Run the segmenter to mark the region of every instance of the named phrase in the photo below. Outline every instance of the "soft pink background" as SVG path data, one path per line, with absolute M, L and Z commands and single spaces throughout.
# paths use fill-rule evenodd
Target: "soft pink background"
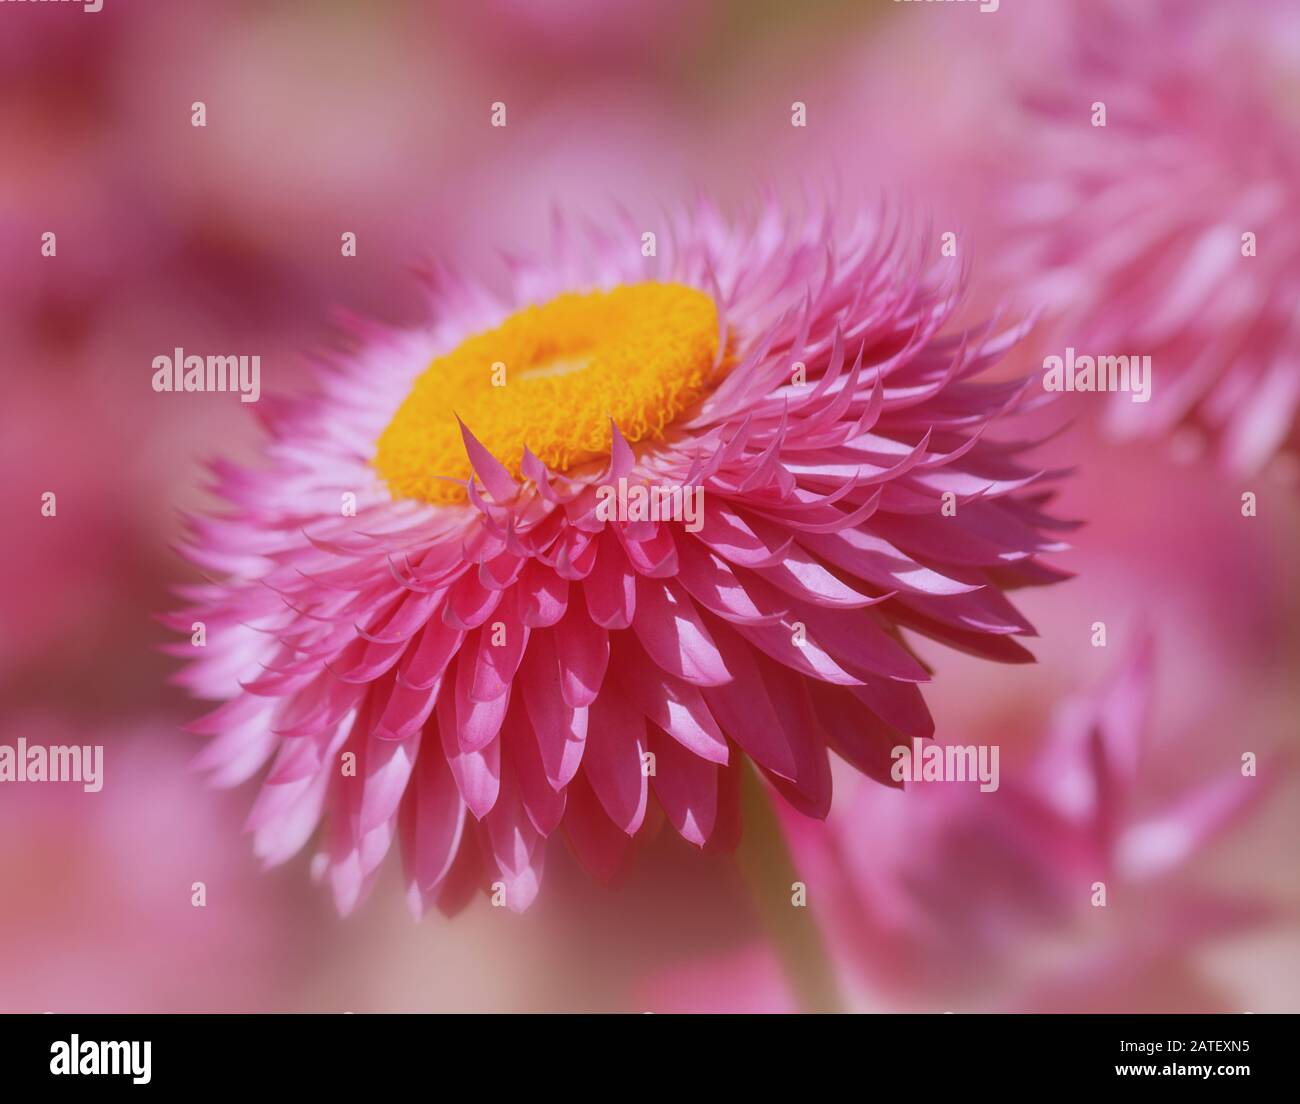
M 1053 0 L 1004 0 L 997 15 L 966 5 L 825 2 L 793 4 L 672 0 L 454 3 L 107 0 L 97 15 L 70 4 L 0 4 L 0 440 L 7 525 L 0 547 L 0 739 L 107 744 L 106 785 L 99 795 L 61 786 L 0 788 L 0 1010 L 635 1010 L 649 978 L 706 964 L 756 939 L 760 924 L 728 860 L 701 857 L 667 835 L 646 846 L 630 876 L 612 889 L 590 885 L 558 847 L 539 903 L 522 917 L 477 902 L 459 918 L 411 922 L 394 877 L 348 922 L 309 881 L 305 858 L 264 875 L 240 833 L 249 793 L 208 793 L 186 765 L 198 745 L 178 729 L 197 710 L 165 682 L 173 663 L 154 649 L 168 637 L 153 619 L 185 571 L 170 550 L 179 511 L 204 506 L 203 459 L 251 453 L 259 436 L 249 409 L 232 396 L 152 393 L 151 358 L 175 347 L 262 355 L 264 391 L 293 389 L 306 378 L 306 351 L 329 345 L 336 310 L 412 320 L 421 308 L 409 267 L 431 256 L 493 276 L 496 251 L 544 246 L 550 209 L 626 209 L 643 216 L 705 192 L 725 206 L 750 202 L 762 186 L 796 198 L 802 188 L 874 204 L 882 194 L 981 234 L 992 199 L 960 166 L 986 152 L 1008 119 L 994 53 L 1000 36 L 1023 35 Z M 1300 501 L 1283 466 L 1245 483 L 1201 458 L 1176 461 L 1161 444 L 1110 445 L 1083 405 L 1074 427 L 1044 450 L 1045 461 L 1080 465 L 1063 512 L 1089 521 L 1062 562 L 1079 578 L 1023 599 L 1041 634 L 1036 668 L 997 668 L 921 646 L 939 673 L 929 698 L 946 741 L 1001 741 L 1006 770 L 1063 693 L 1096 684 L 1116 654 L 1089 646 L 1090 624 L 1106 620 L 1115 646 L 1149 624 L 1160 641 L 1157 731 L 1189 775 L 1300 740 Z M 1204 864 L 1210 885 L 1271 893 L 1294 908 L 1299 791 L 1292 780 Z M 1244 1009 L 1300 1011 L 1300 939 L 1285 922 L 1214 948 L 1198 965 Z M 985 282 L 979 302 L 1031 301 L 1032 290 Z M 1259 518 L 1240 518 L 1241 490 L 1260 494 Z M 808 103 L 807 129 L 789 126 L 793 100 Z M 507 128 L 488 126 L 491 102 L 508 104 Z M 58 258 L 40 257 L 40 234 L 58 233 Z M 208 884 L 207 909 L 189 907 L 192 882 Z M 40 517 L 40 495 L 58 493 L 58 518 Z M 341 232 L 358 234 L 357 258 L 340 257 Z M 189 125 L 194 100 L 207 103 L 207 128 Z

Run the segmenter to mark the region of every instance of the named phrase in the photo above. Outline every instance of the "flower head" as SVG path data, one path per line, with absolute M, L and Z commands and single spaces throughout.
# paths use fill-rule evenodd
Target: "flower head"
M 1150 404 L 1133 404 L 1123 395 L 1108 408 L 1112 427 L 1122 435 L 1178 433 L 1190 442 L 1212 434 L 1232 469 L 1256 471 L 1281 448 L 1300 445 L 1300 369 L 1295 304 L 1300 298 L 1300 244 L 1292 214 L 1300 198 L 1300 114 L 1293 109 L 1300 72 L 1300 15 L 1292 4 L 1262 0 L 1245 16 L 1233 6 L 1203 0 L 1141 4 L 1072 0 L 1055 28 L 1054 63 L 1022 72 L 1021 158 L 1003 191 L 1009 211 L 1007 268 L 1060 308 L 1063 333 L 1081 352 L 1152 357 L 1153 383 Z
M 901 629 L 1002 662 L 1031 659 L 1014 637 L 1033 632 L 1004 592 L 1060 577 L 1037 557 L 1059 547 L 1040 472 L 1022 463 L 1023 443 L 996 440 L 984 429 L 1025 394 L 1021 382 L 976 382 L 1019 335 L 953 329 L 959 279 L 932 266 L 902 227 L 787 215 L 768 205 L 750 227 L 733 228 L 707 208 L 650 234 L 630 224 L 559 235 L 544 262 L 512 261 L 508 303 L 445 273 L 432 278 L 438 323 L 410 333 L 359 326 L 356 356 L 323 368 L 318 395 L 269 407 L 267 465 L 258 471 L 216 464 L 216 488 L 234 507 L 227 516 L 194 519 L 186 554 L 215 580 L 185 588 L 191 605 L 171 622 L 184 633 L 201 620 L 208 636 L 179 680 L 219 706 L 194 727 L 213 738 L 200 761 L 224 785 L 266 772 L 250 821 L 257 853 L 269 864 L 288 859 L 327 821 L 317 862 L 345 912 L 363 896 L 394 840 L 401 840 L 412 906 L 454 908 L 478 885 L 520 910 L 537 894 L 547 838 L 560 827 L 580 860 L 597 876 L 612 875 L 646 818 L 662 814 L 694 846 L 727 848 L 738 839 L 737 773 L 745 756 L 804 814 L 826 816 L 832 791 L 827 748 L 883 781 L 897 733 L 927 737 L 933 728 L 919 686 L 930 677 Z

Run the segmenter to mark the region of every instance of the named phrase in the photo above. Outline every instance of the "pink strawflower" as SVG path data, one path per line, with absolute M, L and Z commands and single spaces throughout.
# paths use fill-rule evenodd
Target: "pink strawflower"
M 1151 647 L 1145 643 L 1099 691 L 1065 702 L 1030 763 L 1020 771 L 1003 764 L 999 789 L 985 793 L 975 785 L 946 782 L 920 783 L 906 792 L 865 786 L 822 826 L 783 809 L 782 824 L 813 910 L 852 1007 L 1029 1012 L 1140 1011 L 1224 1011 L 1224 1000 L 1195 979 L 1191 955 L 1213 939 L 1255 927 L 1279 914 L 1260 900 L 1200 889 L 1186 874 L 1208 846 L 1260 806 L 1277 763 L 1261 764 L 1260 777 L 1244 776 L 1235 761 L 1218 776 L 1173 789 L 1156 787 L 1155 780 L 1174 773 L 1179 755 L 1151 746 L 1146 723 L 1153 676 Z M 743 1007 L 786 1008 L 794 999 L 770 955 L 750 948 L 730 964 L 712 964 L 713 997 L 699 990 L 687 974 L 657 980 L 649 1008 L 718 1009 L 718 992 Z M 1098 883 L 1104 885 L 1105 906 L 1098 906 Z
M 1293 105 L 1300 76 L 1300 10 L 1294 3 L 1264 0 L 1242 5 L 1203 0 L 1163 0 L 1135 5 L 1117 0 L 1069 0 L 1039 32 L 1032 68 L 1016 65 L 1024 112 L 1017 125 L 1022 157 L 1002 161 L 1009 271 L 1060 308 L 1060 338 L 1088 355 L 1150 355 L 1153 359 L 1152 398 L 1144 405 L 1120 393 L 1108 407 L 1113 427 L 1121 434 L 1152 436 L 1182 429 L 1184 439 L 1217 438 L 1224 459 L 1237 471 L 1254 472 L 1283 447 L 1296 448 L 1300 382 L 1300 236 L 1293 213 L 1300 202 L 1300 114 Z M 1105 104 L 1105 127 L 1092 125 L 1096 103 Z
M 191 605 L 169 622 L 183 633 L 204 622 L 206 647 L 175 646 L 192 660 L 179 681 L 220 706 L 193 727 L 214 738 L 200 759 L 219 785 L 234 785 L 266 771 L 250 821 L 256 851 L 269 865 L 287 860 L 327 821 L 316 863 L 345 913 L 363 897 L 394 839 L 400 837 L 413 909 L 457 907 L 479 885 L 519 911 L 537 894 L 547 838 L 558 828 L 593 875 L 611 876 L 655 806 L 696 847 L 731 848 L 738 837 L 737 781 L 743 755 L 802 813 L 824 818 L 832 800 L 828 746 L 868 775 L 887 781 L 891 745 L 933 730 L 919 686 L 929 677 L 900 628 L 1003 663 L 1032 659 L 1015 637 L 1033 632 L 1004 591 L 1061 577 L 1036 557 L 1058 547 L 1040 473 L 1020 460 L 1025 444 L 996 441 L 984 430 L 1026 392 L 1022 382 L 973 382 L 1019 335 L 954 330 L 957 272 L 932 267 L 933 243 L 872 221 L 786 216 L 769 204 L 749 227 L 733 228 L 708 208 L 652 228 L 630 224 L 559 234 L 545 261 L 511 261 L 512 286 L 504 303 L 471 282 L 440 273 L 432 282 L 437 323 L 409 333 L 362 326 L 357 355 L 322 369 L 318 395 L 261 407 L 271 436 L 263 469 L 215 465 L 216 489 L 234 508 L 227 516 L 193 520 L 188 559 L 218 580 L 184 588 Z M 602 511 L 606 492 L 621 481 L 703 497 L 701 513 L 659 521 Z

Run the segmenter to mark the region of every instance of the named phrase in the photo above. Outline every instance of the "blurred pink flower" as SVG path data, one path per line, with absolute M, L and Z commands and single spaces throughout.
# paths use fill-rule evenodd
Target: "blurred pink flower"
M 237 811 L 186 772 L 187 752 L 164 720 L 97 728 L 43 711 L 8 715 L 0 742 L 14 748 L 23 737 L 29 746 L 104 746 L 100 791 L 88 792 L 77 782 L 0 782 L 0 941 L 5 949 L 0 1013 L 235 1011 L 274 1005 L 294 956 L 284 955 L 285 938 L 303 939 L 302 917 L 242 854 Z M 203 882 L 206 904 L 194 906 L 195 882 Z
M 215 737 L 201 759 L 220 785 L 240 784 L 271 764 L 251 819 L 257 853 L 270 865 L 295 854 L 330 814 L 318 865 L 345 913 L 368 891 L 394 838 L 401 837 L 413 909 L 457 907 L 474 886 L 496 883 L 510 908 L 524 909 L 538 892 L 546 838 L 561 825 L 577 856 L 595 876 L 612 875 L 656 801 L 680 835 L 697 846 L 731 847 L 738 833 L 734 788 L 742 751 L 802 813 L 824 817 L 831 799 L 827 746 L 883 781 L 896 731 L 927 736 L 933 727 L 918 685 L 930 676 L 898 634 L 900 626 L 999 662 L 1031 660 L 1014 636 L 1033 632 L 1003 592 L 1060 578 L 1036 556 L 1059 548 L 1038 473 L 1020 462 L 1026 444 L 993 441 L 983 430 L 1020 401 L 1022 383 L 973 383 L 1018 336 L 953 332 L 958 270 L 935 271 L 899 228 L 783 214 L 769 204 L 751 228 L 732 228 L 708 208 L 659 229 L 657 255 L 643 256 L 642 230 L 627 223 L 577 236 L 563 229 L 545 263 L 515 262 L 509 304 L 460 279 L 438 278 L 436 326 L 415 332 L 369 331 L 359 357 L 323 373 L 320 395 L 269 407 L 268 470 L 217 465 L 217 486 L 234 513 L 193 522 L 188 558 L 224 580 L 185 588 L 192 606 L 170 622 L 180 632 L 203 620 L 208 645 L 173 649 L 193 661 L 178 678 L 198 696 L 224 703 L 193 728 Z M 601 494 L 619 483 L 702 495 L 698 520 L 602 513 Z M 512 374 L 509 387 L 492 387 L 490 364 L 499 358 Z
M 1006 269 L 1059 311 L 1058 335 L 1082 353 L 1153 356 L 1152 398 L 1142 405 L 1121 394 L 1108 408 L 1111 427 L 1121 434 L 1166 434 L 1182 426 L 1218 437 L 1222 455 L 1235 471 L 1257 471 L 1281 448 L 1300 444 L 1296 418 L 1300 403 L 1300 235 L 1293 212 L 1300 201 L 1300 10 L 1294 3 L 1263 0 L 1241 5 L 1189 0 L 1129 4 L 1115 0 L 1070 1 L 1055 9 L 1056 20 L 1034 23 L 1033 67 L 1010 60 L 1021 93 L 1017 157 L 1004 159 L 999 176 L 1005 211 Z M 1096 103 L 1105 104 L 1106 126 L 1093 126 L 1090 117 Z
M 5 425 L 0 437 L 0 464 L 7 475 L 13 507 L 8 539 L 0 549 L 0 567 L 9 583 L 0 593 L 0 692 L 25 691 L 42 664 L 52 664 L 58 675 L 49 675 L 62 699 L 84 692 L 89 682 L 114 669 L 106 662 L 104 642 L 110 634 L 121 655 L 144 648 L 157 631 L 148 613 L 167 592 L 159 580 L 168 558 L 155 534 L 170 510 L 159 471 L 148 463 L 151 449 L 139 445 L 146 432 L 144 410 L 102 378 L 83 374 L 16 371 L 5 382 Z M 38 354 L 11 344 L 17 363 L 33 363 Z M 72 674 L 82 656 L 87 657 L 86 670 Z
M 1261 902 L 1188 888 L 1185 869 L 1244 815 L 1257 808 L 1270 785 L 1262 778 L 1230 775 L 1147 800 L 1159 764 L 1145 735 L 1152 662 L 1149 645 L 1141 647 L 1099 692 L 1066 702 L 1028 767 L 990 793 L 948 782 L 918 784 L 907 793 L 866 786 L 822 826 L 781 810 L 796 869 L 807 885 L 810 904 L 853 1006 L 990 1011 L 1223 1011 L 1221 999 L 1196 981 L 1189 954 L 1210 940 L 1272 919 L 1275 912 Z M 713 963 L 714 987 L 747 1007 L 782 1008 L 793 1001 L 773 954 L 752 948 L 730 963 Z M 648 1006 L 702 1010 L 721 1006 L 690 973 L 657 979 Z M 1105 907 L 1094 906 L 1097 883 L 1104 883 Z

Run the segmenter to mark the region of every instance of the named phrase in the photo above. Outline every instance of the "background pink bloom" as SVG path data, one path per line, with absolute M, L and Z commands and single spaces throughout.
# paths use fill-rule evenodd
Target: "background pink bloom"
M 293 984 L 313 945 L 311 927 L 281 886 L 260 876 L 237 845 L 238 812 L 186 771 L 186 756 L 166 724 L 144 723 L 134 730 L 114 730 L 38 712 L 7 715 L 0 742 L 13 749 L 24 738 L 29 746 L 104 746 L 102 790 L 89 793 L 77 782 L 5 783 L 0 808 L 0 883 L 7 888 L 0 910 L 0 939 L 6 954 L 0 1009 L 5 1012 L 142 1012 L 165 1008 L 195 1012 L 236 1011 L 257 1003 L 274 1007 Z M 206 906 L 192 905 L 195 882 L 203 882 Z M 212 959 L 222 964 L 219 971 L 208 970 Z
M 1300 405 L 1300 339 L 1294 306 L 1300 299 L 1300 239 L 1293 212 L 1300 199 L 1300 113 L 1293 109 L 1300 80 L 1300 13 L 1293 4 L 1268 0 L 1230 6 L 1201 0 L 1133 4 L 1106 1 L 1061 4 L 1053 38 L 1040 34 L 1033 65 L 1006 52 L 1018 96 L 1016 154 L 999 178 L 1003 260 L 1016 280 L 1035 272 L 1037 292 L 1060 313 L 1054 336 L 1086 353 L 1152 355 L 1155 379 L 1149 405 L 1118 395 L 1107 410 L 1113 429 L 1126 434 L 1168 435 L 1181 426 L 1213 435 L 1232 469 L 1254 473 L 1280 449 L 1297 445 L 1297 409 Z M 1105 104 L 1106 126 L 1091 125 L 1095 103 Z

